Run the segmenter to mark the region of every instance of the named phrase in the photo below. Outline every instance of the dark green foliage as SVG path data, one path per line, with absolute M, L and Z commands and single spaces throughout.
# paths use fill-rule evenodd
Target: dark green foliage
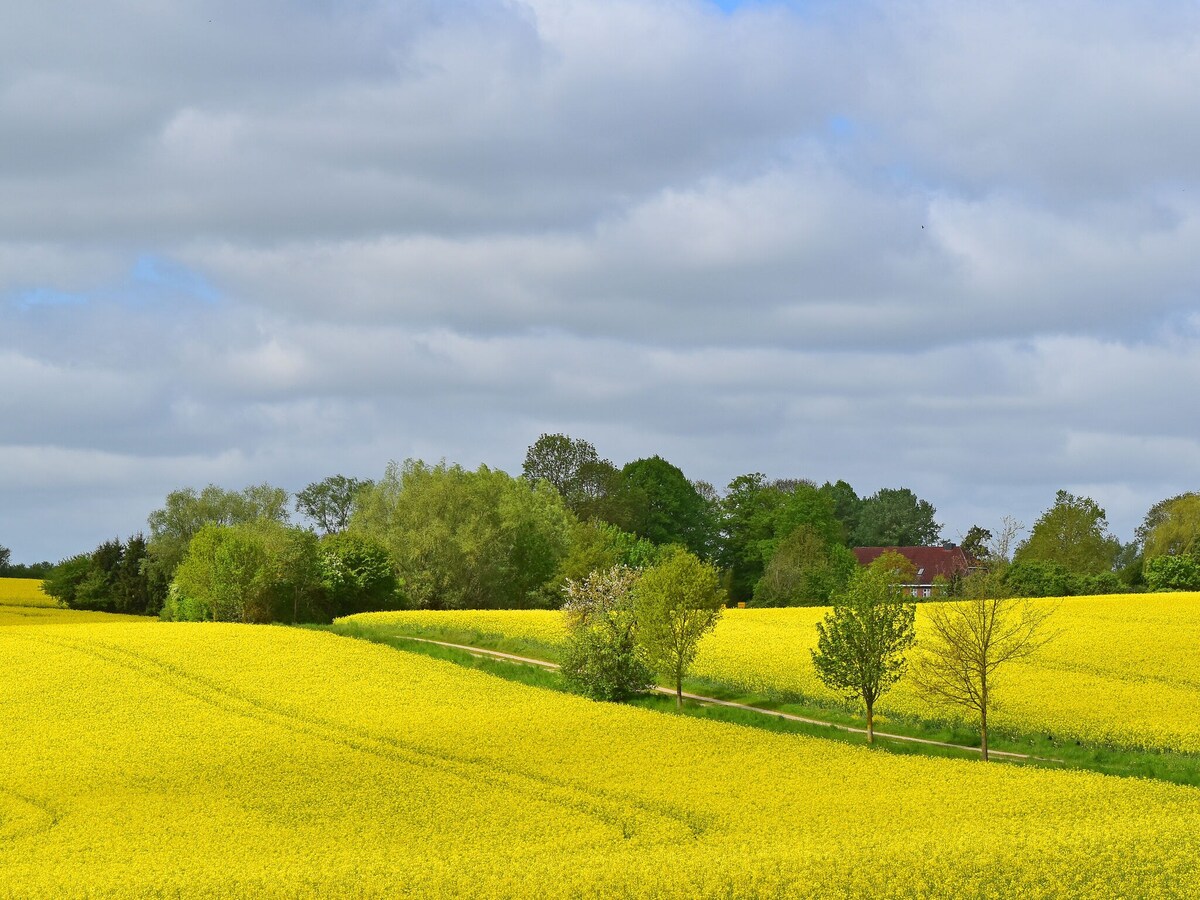
M 1078 593 L 1079 582 L 1077 576 L 1059 562 L 1034 561 L 1015 562 L 1007 567 L 1004 573 L 1004 584 L 1012 595 L 1022 597 L 1041 597 L 1072 596 Z
M 729 484 L 719 504 L 718 514 L 723 538 L 717 561 L 728 574 L 730 595 L 734 601 L 748 601 L 764 571 L 763 543 L 775 539 L 775 513 L 784 501 L 784 494 L 768 485 L 762 472 L 737 476 Z
M 850 484 L 843 480 L 832 483 L 826 482 L 820 489 L 821 493 L 828 497 L 833 503 L 834 515 L 841 524 L 843 529 L 843 533 L 847 541 L 851 541 L 857 532 L 863 500 L 858 496 Z
M 875 494 L 862 500 L 859 507 L 857 527 L 851 537 L 852 545 L 858 547 L 908 546 L 927 546 L 937 543 L 940 538 L 941 525 L 934 521 L 936 509 L 925 500 L 921 500 L 908 488 L 882 489 Z
M 969 528 L 961 543 L 961 547 L 965 554 L 971 559 L 982 561 L 986 560 L 990 554 L 990 546 L 993 536 L 990 530 L 978 525 L 974 525 Z
M 11 561 L 11 553 L 10 549 L 0 544 L 0 576 L 6 575 L 8 569 Z
M 404 604 L 390 556 L 383 545 L 363 535 L 343 532 L 329 535 L 320 541 L 321 580 L 325 591 L 325 611 L 332 618 L 363 612 L 403 608 Z
M 1055 505 L 1042 514 L 1035 524 L 1028 539 L 1017 548 L 1013 562 L 1020 563 L 1037 561 L 1057 564 L 1078 575 L 1095 575 L 1112 570 L 1120 548 L 1119 541 L 1109 533 L 1105 511 L 1090 498 L 1076 496 L 1061 489 L 1056 495 Z
M 433 609 L 551 607 L 560 603 L 556 574 L 569 545 L 572 517 L 556 490 L 545 480 L 534 484 L 482 466 L 474 472 L 443 463 L 432 467 L 416 459 L 389 466 L 385 477 L 360 496 L 349 530 L 372 538 L 387 548 L 410 606 Z
M 1147 587 L 1153 591 L 1191 591 L 1200 590 L 1200 558 L 1191 554 L 1157 556 L 1146 560 L 1144 566 L 1144 576 Z
M 149 577 L 145 570 L 146 540 L 139 533 L 123 543 L 118 538 L 103 542 L 90 554 L 81 554 L 62 561 L 46 574 L 43 589 L 62 605 L 70 608 L 140 615 L 155 615 L 158 611 L 158 603 L 150 588 Z
M 26 564 L 10 564 L 0 569 L 0 577 L 44 579 L 53 568 L 55 563 L 48 561 Z
M 355 499 L 362 490 L 370 487 L 371 481 L 335 475 L 311 484 L 296 494 L 295 502 L 296 510 L 315 523 L 325 535 L 342 531 L 349 523 Z
M 624 489 L 629 502 L 630 518 L 627 529 L 657 544 L 680 544 L 702 558 L 709 558 L 715 549 L 716 525 L 711 507 L 679 469 L 659 456 L 629 462 L 623 469 Z
M 825 685 L 849 698 L 862 700 L 866 708 L 868 740 L 873 742 L 873 710 L 878 699 L 903 676 L 906 667 L 905 654 L 915 641 L 915 605 L 905 602 L 893 574 L 885 565 L 860 568 L 853 575 L 845 592 L 836 596 L 831 610 L 817 626 L 818 638 L 817 648 L 809 651 L 818 676 Z

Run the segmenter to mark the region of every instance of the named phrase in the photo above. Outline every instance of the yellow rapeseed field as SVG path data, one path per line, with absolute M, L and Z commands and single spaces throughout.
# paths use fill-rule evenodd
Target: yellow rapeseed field
M 0 606 L 52 607 L 56 606 L 56 601 L 42 590 L 42 579 L 18 578 L 0 578 Z
M 1130 748 L 1200 752 L 1200 598 L 1200 593 L 1114 595 L 1037 601 L 1057 607 L 1050 624 L 1059 635 L 1034 658 L 1002 669 L 993 693 L 997 705 L 989 717 L 995 729 L 1027 733 L 1036 732 L 1088 742 Z M 817 680 L 808 651 L 816 642 L 815 624 L 826 614 L 825 608 L 727 610 L 716 630 L 704 639 L 693 670 L 694 675 L 754 692 L 832 704 L 838 700 Z M 435 631 L 439 625 L 516 636 L 556 645 L 566 636 L 560 613 L 532 611 L 492 612 L 378 612 L 361 618 L 407 630 Z M 882 713 L 929 719 L 958 719 L 963 713 L 930 704 L 906 680 L 885 697 L 878 708 Z M 918 607 L 917 632 L 920 641 L 926 604 Z
M 0 898 L 265 897 L 762 898 L 783 897 L 1200 897 L 1200 790 L 1149 781 L 880 753 L 830 742 L 660 714 L 526 687 L 442 662 L 324 633 L 267 626 L 148 623 L 0 627 Z

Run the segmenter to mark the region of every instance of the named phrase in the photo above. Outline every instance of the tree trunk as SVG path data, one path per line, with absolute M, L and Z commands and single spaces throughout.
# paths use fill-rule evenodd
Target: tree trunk
M 676 686 L 677 708 L 682 709 L 682 671 L 677 669 Z
M 868 744 L 873 745 L 874 741 L 873 718 L 873 701 L 867 701 L 866 705 L 867 713 L 866 719 L 867 721 L 867 736 Z
M 981 748 L 983 761 L 988 761 L 989 757 L 988 750 L 988 742 L 987 719 L 988 695 L 986 675 L 981 680 L 980 706 L 981 718 Z

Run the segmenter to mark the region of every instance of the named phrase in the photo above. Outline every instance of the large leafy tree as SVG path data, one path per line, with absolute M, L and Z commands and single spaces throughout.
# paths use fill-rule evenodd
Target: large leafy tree
M 573 518 L 557 491 L 547 481 L 529 482 L 483 466 L 473 472 L 444 462 L 434 466 L 411 459 L 402 465 L 391 463 L 384 478 L 360 496 L 349 530 L 372 537 L 389 550 L 409 605 L 424 608 L 522 608 L 557 605 L 555 575 L 568 548 Z
M 886 559 L 882 564 L 873 564 L 854 573 L 845 592 L 835 596 L 832 608 L 823 621 L 817 624 L 817 648 L 810 651 L 817 675 L 826 686 L 852 699 L 861 700 L 866 708 L 868 743 L 874 742 L 874 707 L 879 698 L 902 677 L 906 668 L 905 653 L 915 642 L 915 605 L 905 602 L 895 576 Z
M 749 599 L 764 571 L 763 544 L 776 538 L 775 515 L 786 496 L 767 482 L 764 474 L 756 472 L 738 476 L 731 480 L 719 504 L 718 511 L 722 539 L 717 561 L 728 574 L 730 594 L 735 601 L 742 601 Z
M 856 528 L 852 536 L 853 545 L 860 547 L 903 546 L 926 546 L 936 543 L 940 539 L 941 525 L 934 520 L 937 511 L 929 502 L 918 498 L 909 488 L 882 489 L 861 501 Z
M 345 476 L 338 474 L 310 484 L 296 494 L 295 501 L 296 510 L 314 522 L 324 534 L 333 534 L 344 530 L 349 522 L 355 498 L 363 489 L 370 486 L 370 481 Z
M 667 550 L 657 564 L 642 574 L 632 589 L 639 645 L 643 648 L 648 662 L 660 676 L 669 678 L 675 687 L 678 706 L 682 706 L 682 681 L 695 657 L 700 639 L 717 624 L 727 598 L 718 570 L 681 547 L 676 546 Z
M 1105 511 L 1092 499 L 1060 490 L 1052 507 L 1044 512 L 1034 525 L 1028 538 L 1018 548 L 1014 556 L 1014 563 L 1037 561 L 1057 563 L 1076 574 L 1091 575 L 1111 571 L 1120 548 L 1119 541 L 1109 533 Z
M 0 575 L 3 575 L 7 570 L 11 561 L 11 553 L 10 549 L 0 544 Z
M 711 506 L 677 467 L 658 456 L 629 462 L 622 470 L 625 490 L 629 499 L 630 511 L 629 530 L 658 544 L 681 544 L 699 556 L 707 558 L 714 550 L 716 525 Z
M 856 493 L 851 485 L 842 479 L 834 483 L 826 482 L 819 490 L 833 502 L 834 515 L 842 525 L 847 540 L 851 540 L 857 531 L 861 508 L 863 501 Z
M 262 520 L 286 524 L 289 520 L 289 494 L 284 489 L 265 484 L 249 486 L 241 491 L 231 491 L 211 484 L 198 491 L 192 488 L 179 489 L 168 494 L 163 507 L 152 512 L 148 518 L 150 529 L 145 567 L 151 578 L 151 589 L 160 604 L 165 598 L 167 589 L 194 536 L 206 525 L 230 525 L 251 523 Z
M 1156 505 L 1148 515 L 1143 540 L 1143 552 L 1146 561 L 1161 556 L 1195 555 L 1200 552 L 1200 494 L 1188 493 L 1171 498 Z
M 830 598 L 844 588 L 857 567 L 857 562 L 852 552 L 840 543 L 832 543 L 809 524 L 801 524 L 795 528 L 779 543 L 754 588 L 752 605 L 759 606 L 819 605 L 829 602 Z

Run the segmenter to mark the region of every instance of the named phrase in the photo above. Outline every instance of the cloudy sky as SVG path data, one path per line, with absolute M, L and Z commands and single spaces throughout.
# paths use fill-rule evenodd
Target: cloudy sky
M 293 490 L 333 473 L 370 477 L 409 455 L 519 471 L 526 446 L 547 430 L 586 438 L 617 464 L 656 453 L 719 487 L 741 472 L 850 481 L 860 493 L 907 485 L 936 506 L 947 538 L 1010 514 L 1031 524 L 1060 487 L 1094 496 L 1124 540 L 1153 501 L 1200 484 L 1200 13 L 1194 3 L 720 2 L 709 0 L 114 0 L 107 2 L 6 3 L 0 11 L 0 540 L 19 562 L 59 558 L 145 527 L 145 517 L 173 487 L 273 482 Z

